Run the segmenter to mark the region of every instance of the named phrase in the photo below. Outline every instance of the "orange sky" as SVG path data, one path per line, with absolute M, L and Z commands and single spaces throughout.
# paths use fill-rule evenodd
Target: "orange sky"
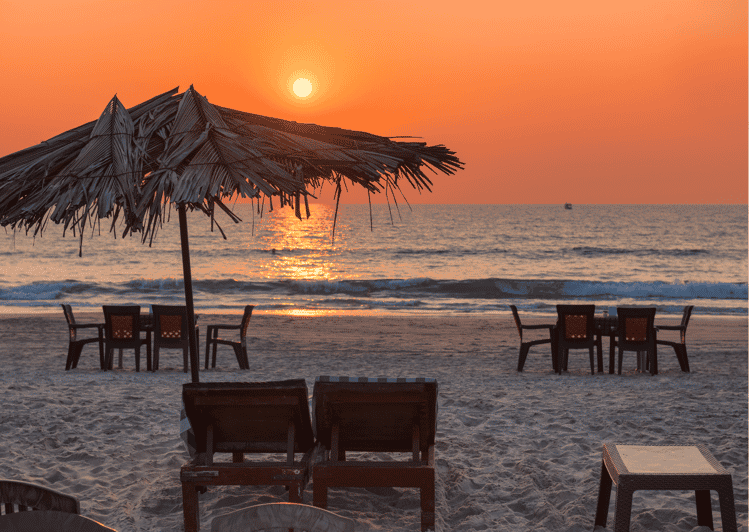
M 441 143 L 456 151 L 467 167 L 455 176 L 435 176 L 433 194 L 405 193 L 412 203 L 747 203 L 747 0 L 701 2 L 652 0 L 483 2 L 461 1 L 252 1 L 68 0 L 64 1 L 0 0 L 0 157 L 97 118 L 115 92 L 127 107 L 179 85 L 182 91 L 192 84 L 213 103 L 291 120 L 355 129 L 383 135 L 417 135 L 430 144 Z M 311 78 L 316 91 L 304 101 L 294 97 L 288 87 L 299 74 Z M 350 191 L 343 202 L 367 202 L 364 194 Z M 320 199 L 331 201 L 333 190 L 328 186 Z

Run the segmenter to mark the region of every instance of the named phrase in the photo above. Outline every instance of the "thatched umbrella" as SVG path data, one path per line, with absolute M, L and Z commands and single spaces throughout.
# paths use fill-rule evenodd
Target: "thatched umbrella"
M 334 183 L 337 204 L 347 181 L 365 188 L 371 193 L 385 192 L 389 199 L 405 179 L 416 190 L 430 190 L 431 182 L 423 171 L 426 167 L 451 175 L 464 164 L 443 145 L 429 146 L 422 142 L 399 141 L 362 132 L 291 122 L 215 106 L 191 87 L 181 95 L 174 89 L 126 110 L 115 95 L 99 119 L 52 138 L 36 146 L 0 158 L 0 225 L 40 233 L 50 219 L 79 234 L 81 239 L 88 224 L 93 229 L 104 218 L 111 218 L 111 231 L 120 218 L 124 227 L 123 235 L 141 231 L 143 241 L 152 241 L 170 206 L 176 206 L 179 216 L 193 383 L 199 381 L 186 215 L 186 209 L 200 209 L 213 219 L 216 205 L 234 221 L 240 220 L 223 201 L 236 196 L 253 198 L 277 196 L 281 207 L 290 206 L 300 218 L 302 201 L 309 217 L 307 197 L 324 182 Z

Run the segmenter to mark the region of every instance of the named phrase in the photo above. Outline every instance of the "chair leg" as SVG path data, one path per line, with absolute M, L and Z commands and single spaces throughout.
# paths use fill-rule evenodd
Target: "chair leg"
M 618 361 L 618 374 L 621 375 L 622 373 L 623 352 L 623 350 L 620 346 L 619 350 Z
M 590 347 L 589 350 L 590 365 L 591 371 L 591 375 L 595 375 L 594 348 L 595 347 Z
M 650 365 L 650 369 L 651 375 L 657 375 L 658 373 L 657 354 L 657 350 L 656 345 L 652 345 L 652 357 L 649 361 Z
M 217 349 L 218 343 L 214 341 L 213 345 L 212 356 L 212 367 L 214 368 L 216 367 L 217 353 Z M 214 338 L 217 339 L 218 337 L 218 329 L 214 329 Z
M 233 347 L 240 369 L 249 369 L 244 367 L 243 355 L 242 352 L 241 345 L 234 345 Z
M 681 353 L 681 357 L 683 365 L 682 366 L 682 371 L 685 372 L 690 372 L 690 371 L 687 354 L 687 350 L 685 345 L 681 345 L 679 349 Z
M 206 336 L 205 357 L 205 369 L 209 369 L 209 361 L 210 349 L 211 345 L 212 333 L 213 328 L 209 325 L 207 328 Z
M 183 348 L 183 371 L 184 373 L 188 373 L 189 369 L 188 356 L 188 348 L 184 347 L 186 348 Z
M 73 361 L 75 357 L 76 344 L 70 343 L 69 346 L 65 370 L 69 370 L 73 368 Z
M 518 361 L 517 371 L 522 372 L 524 365 L 530 346 L 526 344 L 521 344 Z
M 99 333 L 99 341 L 98 343 L 99 347 L 99 351 L 100 365 L 101 369 L 105 369 L 105 361 L 104 344 L 104 340 L 102 331 L 100 328 Z
M 612 487 L 612 480 L 607 470 L 605 465 L 602 460 L 601 471 L 601 475 L 597 507 L 594 526 L 598 526 L 605 527 L 607 519 Z
M 705 526 L 714 531 L 713 523 L 711 502 L 710 499 L 710 490 L 695 490 L 695 496 L 698 526 Z
M 243 357 L 244 361 L 245 369 L 249 370 L 250 369 L 249 364 L 248 353 L 246 348 L 243 344 L 242 347 Z
M 146 337 L 146 351 L 147 371 L 153 371 L 152 366 L 152 347 L 151 349 L 152 341 L 152 336 L 149 330 Z
M 153 371 L 155 371 L 159 369 L 159 357 L 160 347 L 156 346 L 153 348 L 153 352 L 152 365 Z
M 136 372 L 139 372 L 140 364 L 140 348 L 141 347 L 137 346 L 134 348 L 135 354 L 135 362 Z

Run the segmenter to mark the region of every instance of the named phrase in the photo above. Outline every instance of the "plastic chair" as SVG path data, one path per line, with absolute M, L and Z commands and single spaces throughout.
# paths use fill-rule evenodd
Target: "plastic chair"
M 205 358 L 205 368 L 209 369 L 209 349 L 213 346 L 212 361 L 212 367 L 216 368 L 216 358 L 217 348 L 218 344 L 231 346 L 234 350 L 240 369 L 249 369 L 249 363 L 246 342 L 246 335 L 252 312 L 254 305 L 247 305 L 244 309 L 244 313 L 240 324 L 216 324 L 207 326 Z M 239 337 L 238 341 L 223 339 L 218 337 L 219 330 L 235 330 L 239 331 Z
M 100 368 L 104 369 L 104 324 L 88 323 L 78 324 L 75 320 L 71 305 L 67 304 L 61 304 L 69 329 L 69 343 L 68 354 L 66 362 L 66 370 L 76 368 L 84 345 L 91 343 L 98 342 L 99 348 Z M 80 329 L 90 329 L 93 328 L 98 328 L 98 336 L 94 338 L 79 339 L 76 332 Z
M 210 532 L 258 532 L 266 530 L 288 529 L 304 530 L 308 532 L 355 532 L 357 523 L 351 519 L 343 517 L 318 507 L 301 504 L 289 503 L 268 503 L 248 507 L 213 519 Z
M 554 324 L 522 325 L 517 309 L 516 305 L 509 305 L 519 334 L 521 343 L 518 361 L 517 371 L 522 372 L 530 347 L 547 343 L 552 345 L 552 336 Z M 523 341 L 523 330 L 541 330 L 546 328 L 549 333 L 549 338 L 543 338 L 530 341 Z M 555 372 L 557 371 L 557 362 L 552 350 L 552 365 Z
M 658 339 L 656 334 L 656 344 L 671 346 L 675 350 L 678 361 L 683 372 L 690 372 L 685 341 L 686 331 L 692 311 L 695 306 L 685 306 L 681 324 L 673 326 L 669 325 L 662 325 L 656 326 L 656 333 L 663 331 L 675 330 L 680 332 L 680 341 L 671 341 Z
M 556 326 L 556 330 L 554 350 L 558 358 L 557 370 L 559 374 L 567 370 L 569 349 L 589 349 L 591 375 L 595 375 L 594 358 L 594 347 L 600 348 L 601 336 L 596 334 L 594 317 L 595 311 L 595 305 L 557 305 L 558 320 Z
M 177 348 L 183 350 L 183 371 L 187 374 L 189 366 L 188 358 L 189 348 L 189 334 L 187 334 L 187 306 L 157 305 L 152 305 L 153 329 L 153 359 L 152 364 L 154 372 L 159 369 L 159 354 L 161 348 Z M 199 328 L 196 324 L 195 330 L 196 342 L 199 342 Z
M 112 369 L 113 363 L 113 352 L 114 348 L 123 349 L 135 349 L 135 363 L 136 371 L 140 370 L 140 346 L 145 344 L 147 348 L 147 370 L 151 371 L 152 367 L 151 360 L 151 332 L 147 331 L 146 339 L 141 338 L 140 306 L 136 305 L 120 306 L 108 306 L 103 306 L 105 318 L 105 344 L 106 350 L 105 369 Z
M 637 368 L 644 370 L 649 364 L 651 375 L 657 374 L 656 332 L 654 326 L 654 320 L 656 311 L 656 307 L 638 308 L 617 307 L 618 318 L 617 333 L 615 341 L 611 346 L 610 364 L 609 373 L 613 373 L 613 351 L 617 346 L 619 351 L 618 364 L 618 374 L 621 375 L 622 371 L 623 351 L 634 351 L 638 352 Z M 647 358 L 643 359 L 640 353 L 647 353 Z

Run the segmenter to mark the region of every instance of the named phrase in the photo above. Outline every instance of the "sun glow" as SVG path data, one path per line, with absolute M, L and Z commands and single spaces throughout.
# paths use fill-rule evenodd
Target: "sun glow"
M 293 84 L 293 91 L 297 96 L 301 98 L 305 98 L 311 94 L 313 88 L 311 83 L 309 79 L 305 78 L 298 78 Z

